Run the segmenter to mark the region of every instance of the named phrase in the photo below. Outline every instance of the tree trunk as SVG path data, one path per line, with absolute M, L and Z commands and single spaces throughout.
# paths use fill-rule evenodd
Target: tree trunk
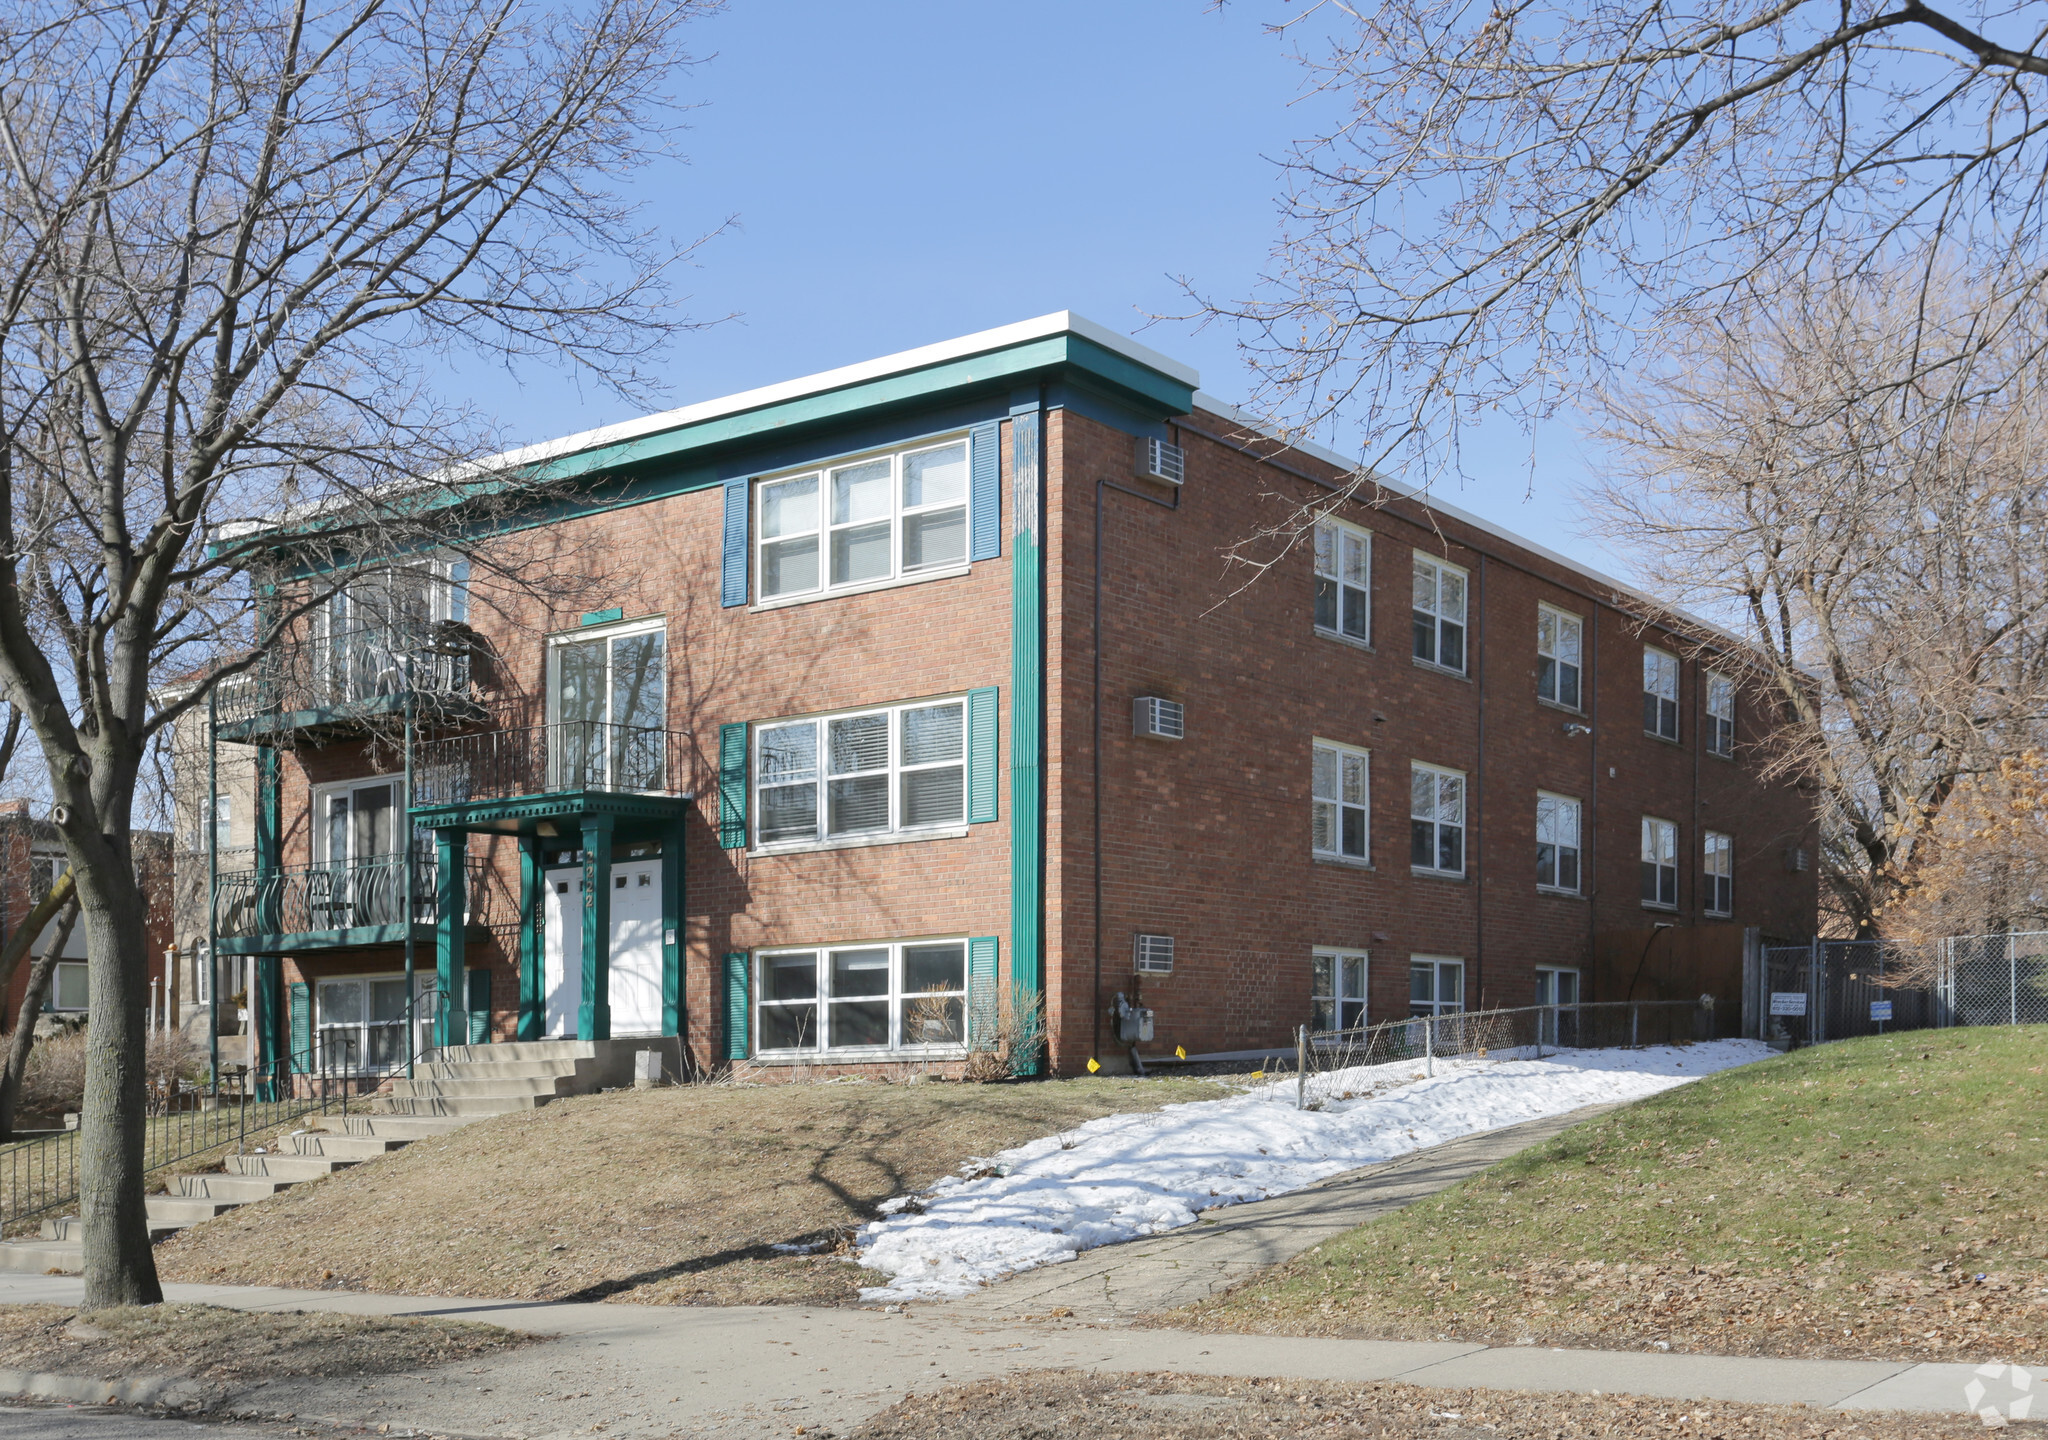
M 12 1141 L 19 1095 L 34 1043 L 36 1019 L 79 914 L 78 906 L 73 902 L 64 907 L 53 931 L 51 943 L 32 966 L 0 1076 L 0 1141 Z
M 148 1123 L 146 1081 L 147 958 L 144 925 L 145 905 L 125 834 L 103 836 L 111 863 L 80 867 L 79 887 L 90 958 L 86 1080 L 79 1143 L 80 1217 L 83 1231 L 84 1309 L 161 1303 L 162 1297 L 147 1228 L 143 1178 L 144 1150 Z

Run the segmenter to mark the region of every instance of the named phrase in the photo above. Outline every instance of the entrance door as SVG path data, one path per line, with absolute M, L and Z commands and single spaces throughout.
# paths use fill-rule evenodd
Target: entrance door
M 651 1035 L 663 1033 L 661 858 L 618 862 L 612 872 L 609 993 L 612 1035 Z M 546 871 L 545 912 L 545 1034 L 550 1037 L 576 1037 L 582 996 L 583 872 L 577 867 Z

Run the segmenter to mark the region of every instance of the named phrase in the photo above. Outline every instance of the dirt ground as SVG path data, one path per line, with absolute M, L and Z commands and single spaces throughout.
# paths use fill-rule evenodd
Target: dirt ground
M 1284 1440 L 1312 1436 L 1319 1440 L 1406 1440 L 1590 1440 L 1594 1437 L 1664 1435 L 1699 1440 L 1962 1440 L 1985 1429 L 1976 1417 L 1936 1417 L 1746 1404 L 1570 1394 L 1430 1389 L 1389 1382 L 1358 1384 L 1050 1371 L 1032 1372 L 907 1399 L 855 1429 L 847 1440 L 1053 1440 L 1057 1437 L 1113 1437 L 1117 1440 Z
M 841 1081 L 804 1085 L 683 1087 L 566 1098 L 535 1111 L 494 1117 L 187 1229 L 158 1248 L 158 1269 L 165 1280 L 363 1289 L 389 1293 L 670 1304 L 846 1303 L 878 1278 L 843 1260 L 852 1233 L 888 1198 L 926 1186 L 969 1161 L 1110 1114 L 1226 1094 L 1207 1080 L 1098 1078 L 1005 1085 Z
M 313 1313 L 258 1313 L 205 1305 L 169 1304 L 101 1310 L 82 1315 L 76 1308 L 50 1305 L 0 1305 L 0 1367 L 109 1379 L 160 1376 L 242 1382 L 287 1377 L 326 1377 L 380 1374 L 454 1362 L 543 1339 L 493 1326 L 434 1318 L 404 1319 Z

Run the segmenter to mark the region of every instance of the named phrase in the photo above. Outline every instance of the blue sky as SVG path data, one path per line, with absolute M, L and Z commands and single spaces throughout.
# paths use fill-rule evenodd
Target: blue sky
M 1278 230 L 1276 160 L 1295 138 L 1314 133 L 1322 100 L 1301 98 L 1304 72 L 1268 25 L 1302 10 L 1281 0 L 1238 0 L 1219 10 L 1205 0 L 1044 0 L 1025 8 L 919 0 L 739 0 L 691 29 L 690 47 L 706 61 L 680 80 L 679 93 L 696 104 L 678 161 L 659 163 L 642 184 L 650 221 L 690 237 L 733 215 L 735 226 L 705 245 L 685 283 L 692 315 L 738 318 L 677 340 L 667 358 L 668 404 L 688 403 L 1052 311 L 1071 308 L 1199 368 L 1208 392 L 1238 400 L 1251 389 L 1231 328 L 1149 318 L 1191 309 L 1174 276 L 1225 299 L 1248 294 Z M 1512 427 L 1467 441 L 1465 483 L 1440 479 L 1436 494 L 1552 547 L 1612 566 L 1576 535 L 1570 499 L 1586 463 L 1576 432 L 1561 424 L 1531 441 Z M 469 373 L 474 397 L 511 420 L 509 440 L 536 440 L 624 417 L 621 402 L 538 368 L 513 383 Z

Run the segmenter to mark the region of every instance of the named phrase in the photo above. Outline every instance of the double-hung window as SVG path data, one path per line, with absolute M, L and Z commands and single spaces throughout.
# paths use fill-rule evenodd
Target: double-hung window
M 1313 744 L 1312 787 L 1313 801 L 1312 850 L 1319 856 L 1365 861 L 1369 859 L 1369 754 L 1364 751 L 1319 740 Z
M 1411 1016 L 1454 1014 L 1463 1010 L 1463 964 L 1461 960 L 1411 955 Z
M 1734 735 L 1734 683 L 1729 678 L 1714 672 L 1708 672 L 1705 677 L 1706 711 L 1706 747 L 1709 753 L 1726 758 L 1732 756 Z
M 1671 741 L 1679 740 L 1679 662 L 1677 657 L 1653 647 L 1645 647 L 1643 654 L 1644 672 L 1644 728 L 1647 733 Z
M 760 726 L 756 733 L 755 765 L 757 844 L 767 846 L 879 836 L 965 824 L 964 702 L 954 698 Z
M 1370 588 L 1371 533 L 1338 520 L 1325 518 L 1316 525 L 1314 560 L 1314 623 L 1317 630 L 1366 644 L 1370 641 Z
M 1465 672 L 1465 647 L 1467 575 L 1464 570 L 1417 552 L 1413 558 L 1413 601 L 1414 655 L 1417 660 L 1452 671 Z
M 1367 1017 L 1366 988 L 1368 957 L 1365 952 L 1333 949 L 1316 949 L 1312 957 L 1312 1029 L 1321 1032 L 1358 1029 L 1364 1026 Z
M 1538 694 L 1540 699 L 1576 710 L 1581 707 L 1582 622 L 1578 617 L 1546 605 L 1538 605 Z
M 1411 863 L 1414 868 L 1445 874 L 1463 875 L 1465 852 L 1465 778 L 1464 773 L 1415 762 L 1411 774 Z
M 226 851 L 232 847 L 232 795 L 219 794 L 214 797 L 214 809 L 213 824 L 214 830 L 213 843 L 217 851 Z
M 341 1070 L 384 1070 L 404 1063 L 408 1052 L 405 1037 L 407 1014 L 405 976 L 398 974 L 327 979 L 318 981 L 316 1015 L 321 1060 Z M 414 978 L 420 998 L 412 1016 L 423 1038 L 426 1032 L 432 977 L 420 976 Z
M 1537 885 L 1543 889 L 1577 893 L 1580 887 L 1580 832 L 1581 809 L 1579 800 L 1539 791 L 1536 822 L 1537 850 Z
M 1723 916 L 1732 914 L 1732 837 L 1721 832 L 1707 831 L 1703 835 L 1704 909 L 1708 914 Z
M 1641 848 L 1642 904 L 1658 908 L 1677 908 L 1677 825 L 1671 821 L 1645 816 L 1641 823 Z
M 968 446 L 964 439 L 759 482 L 757 538 L 761 599 L 766 600 L 866 586 L 962 566 L 967 562 Z
M 964 1044 L 967 984 L 966 941 L 936 940 L 766 952 L 758 957 L 760 981 L 756 1008 L 758 1053 L 765 1054 L 858 1050 L 923 1050 Z

